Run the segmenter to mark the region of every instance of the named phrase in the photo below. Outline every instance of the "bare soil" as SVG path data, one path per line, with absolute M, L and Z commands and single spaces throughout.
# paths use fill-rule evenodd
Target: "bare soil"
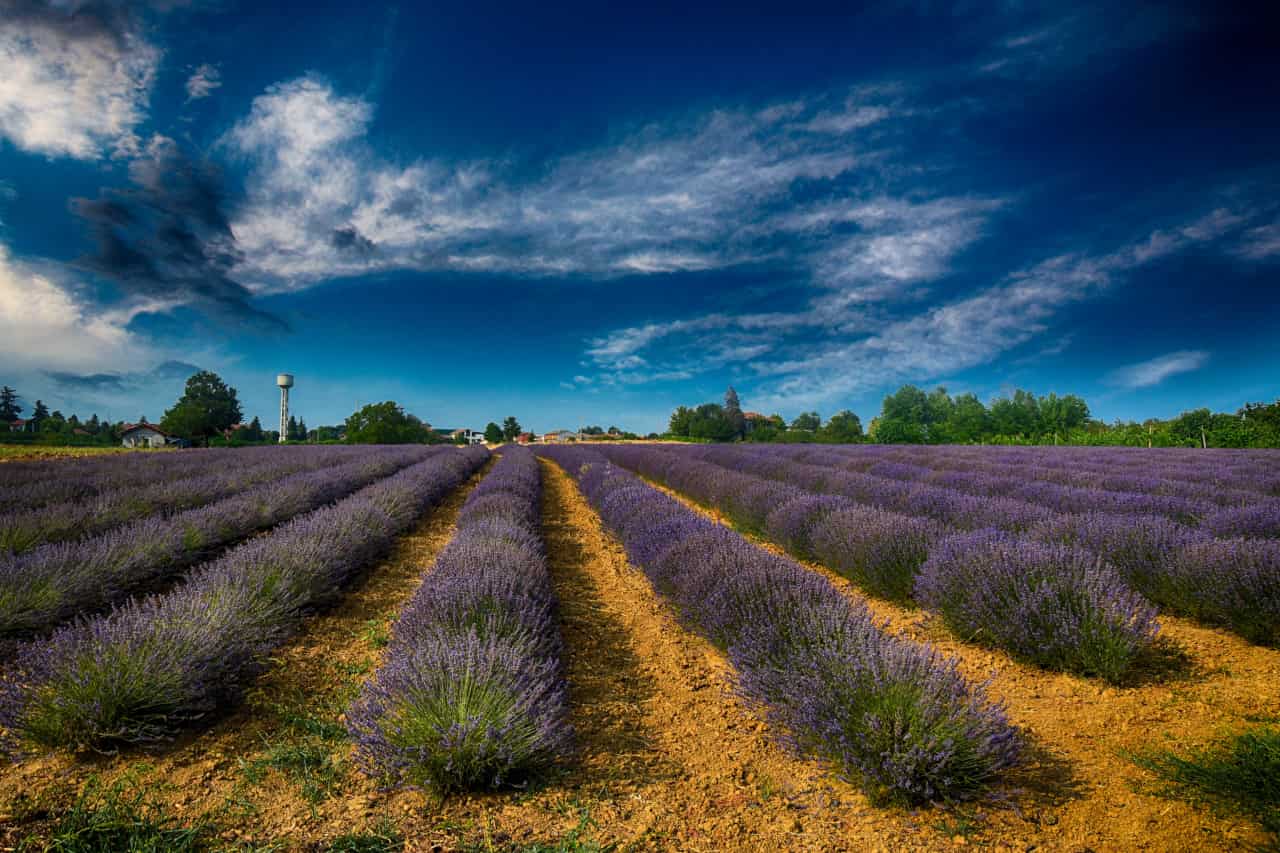
M 931 615 L 865 596 L 846 579 L 819 563 L 798 561 L 826 577 L 847 597 L 868 607 L 891 631 L 928 644 L 959 660 L 961 670 L 971 681 L 987 682 L 989 695 L 1006 706 L 1011 721 L 1027 734 L 1031 747 L 1030 761 L 1007 780 L 1005 807 L 983 807 L 980 816 L 968 815 L 950 819 L 969 843 L 1026 850 L 1253 850 L 1265 844 L 1268 836 L 1250 822 L 1156 795 L 1150 778 L 1125 755 L 1157 748 L 1184 749 L 1246 729 L 1259 720 L 1280 721 L 1280 650 L 1252 645 L 1231 633 L 1167 615 L 1159 617 L 1166 645 L 1164 666 L 1149 668 L 1133 686 L 1115 687 L 1102 682 L 1045 670 L 1011 659 L 1007 654 L 960 641 Z M 650 484 L 725 526 L 732 526 L 726 517 L 655 483 Z M 747 538 L 771 552 L 793 558 L 772 542 L 747 534 Z

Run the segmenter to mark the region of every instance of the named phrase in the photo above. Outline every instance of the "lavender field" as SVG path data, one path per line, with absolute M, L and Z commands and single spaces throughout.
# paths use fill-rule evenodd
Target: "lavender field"
M 147 796 L 175 827 L 197 826 L 212 850 L 262 825 L 286 849 L 322 849 L 349 829 L 393 822 L 402 847 L 446 821 L 462 846 L 476 820 L 498 808 L 509 838 L 585 832 L 584 801 L 600 838 L 645 849 L 764 843 L 835 851 L 891 841 L 901 850 L 950 845 L 958 815 L 975 841 L 1056 849 L 1172 844 L 1191 825 L 1208 847 L 1227 849 L 1263 838 L 1250 822 L 1161 797 L 1146 774 L 1154 749 L 1195 747 L 1280 713 L 1280 457 L 1273 453 L 952 447 L 600 444 L 538 448 L 280 447 L 16 463 L 0 466 L 0 742 L 11 769 L 0 789 L 0 840 L 53 838 L 102 783 L 131 784 L 144 757 Z M 232 802 L 257 810 L 228 819 Z

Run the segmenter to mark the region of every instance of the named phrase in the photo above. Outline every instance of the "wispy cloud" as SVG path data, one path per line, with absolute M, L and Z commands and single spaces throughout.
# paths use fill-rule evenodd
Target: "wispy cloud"
M 1236 250 L 1238 255 L 1249 260 L 1262 260 L 1280 256 L 1280 222 L 1252 228 L 1245 232 Z
M 1051 331 L 1056 314 L 1069 305 L 1088 300 L 1122 283 L 1137 269 L 1178 252 L 1220 240 L 1243 222 L 1243 216 L 1220 207 L 1182 224 L 1152 231 L 1145 237 L 1105 253 L 1061 254 L 1010 274 L 994 284 L 946 302 L 918 307 L 907 302 L 885 312 L 850 304 L 834 312 L 821 297 L 804 310 L 763 315 L 715 315 L 626 328 L 590 341 L 585 353 L 608 378 L 638 372 L 647 378 L 675 370 L 695 373 L 731 365 L 756 378 L 755 398 L 758 406 L 783 409 L 818 405 L 903 381 L 926 381 L 987 363 Z M 936 271 L 926 266 L 913 269 L 924 278 Z M 1051 343 L 1042 354 L 1055 352 Z
M 217 66 L 205 63 L 198 66 L 186 81 L 185 86 L 188 101 L 203 99 L 210 96 L 214 90 L 222 85 L 220 70 Z
M 1109 384 L 1126 389 L 1133 390 L 1155 386 L 1174 376 L 1198 370 L 1209 360 L 1210 353 L 1202 350 L 1184 350 L 1170 353 L 1145 361 L 1121 367 L 1110 372 L 1104 380 Z
M 137 152 L 141 143 L 135 129 L 146 119 L 149 95 L 163 53 L 146 38 L 138 13 L 149 4 L 87 0 L 71 3 L 36 0 L 0 0 L 0 115 L 0 133 L 20 149 L 49 156 L 94 159 L 107 155 L 129 156 Z
M 297 289 L 329 277 L 386 269 L 471 270 L 530 276 L 575 274 L 609 276 L 697 271 L 773 261 L 792 252 L 776 239 L 790 227 L 782 214 L 796 213 L 795 190 L 845 192 L 885 137 L 898 130 L 896 119 L 905 113 L 896 94 L 867 88 L 840 98 L 821 97 L 753 110 L 721 110 L 637 130 L 609 146 L 565 156 L 539 166 L 533 179 L 523 177 L 528 165 L 500 161 L 391 163 L 370 149 L 365 136 L 375 109 L 365 98 L 338 94 L 326 80 L 312 76 L 272 86 L 225 136 L 222 146 L 250 163 L 248 202 L 233 222 L 234 231 L 245 252 L 244 273 L 261 290 Z M 847 218 L 839 228 L 855 228 Z

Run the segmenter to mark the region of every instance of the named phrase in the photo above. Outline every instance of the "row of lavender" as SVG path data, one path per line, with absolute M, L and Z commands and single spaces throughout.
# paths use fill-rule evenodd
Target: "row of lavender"
M 24 506 L 0 513 L 0 555 L 25 552 L 45 543 L 81 538 L 100 533 L 133 519 L 158 514 L 167 514 L 204 505 L 242 492 L 258 484 L 278 480 L 290 474 L 331 466 L 368 455 L 368 448 L 344 447 L 289 447 L 269 456 L 257 453 L 230 458 L 196 453 L 197 465 L 185 464 L 174 470 L 154 471 L 155 478 L 139 483 L 129 481 L 116 488 L 100 488 L 92 492 L 76 492 L 73 497 L 32 507 Z M 75 485 L 75 472 L 62 473 L 59 483 Z
M 790 461 L 796 448 L 778 448 L 776 452 L 720 449 L 693 449 L 689 454 L 740 472 L 760 474 L 815 493 L 840 495 L 862 503 L 940 522 L 950 528 L 975 531 L 987 526 L 1025 534 L 1035 539 L 1080 546 L 1112 563 L 1130 585 L 1167 610 L 1231 628 L 1256 643 L 1280 643 L 1280 541 L 1276 537 L 1277 502 L 1271 499 L 1235 509 L 1226 509 L 1194 526 L 1150 511 L 1148 504 L 1110 501 L 1117 493 L 1084 493 L 1065 506 L 970 494 L 936 486 Z
M 330 506 L 305 514 L 195 570 L 183 583 L 168 593 L 131 601 L 107 615 L 65 626 L 48 639 L 22 645 L 0 688 L 0 724 L 9 751 L 45 746 L 102 748 L 124 743 L 141 743 L 170 737 L 183 727 L 237 700 L 250 679 L 263 667 L 270 651 L 291 635 L 307 612 L 334 599 L 346 583 L 380 554 L 429 507 L 466 479 L 488 456 L 487 450 L 477 448 L 433 455 Z
M 1167 609 L 1230 627 L 1255 642 L 1280 642 L 1280 541 L 1211 538 L 1163 517 L 1103 514 L 1058 514 L 1003 499 L 953 495 L 939 501 L 932 487 L 872 486 L 853 474 L 742 452 L 734 469 L 700 460 L 685 450 L 610 446 L 604 451 L 615 461 L 722 511 L 743 528 L 762 533 L 801 558 L 817 558 L 872 594 L 937 610 L 958 635 L 992 644 L 1042 665 L 1120 680 L 1154 643 L 1159 630 L 1149 598 Z
M 896 492 L 898 500 L 933 498 L 937 500 L 955 499 L 961 496 L 1001 501 L 1004 506 L 1042 515 L 1094 511 L 1163 516 L 1213 536 L 1280 537 L 1280 499 L 1256 493 L 1232 493 L 1202 489 L 1199 497 L 1075 486 L 1031 478 L 1030 470 L 1013 475 L 995 475 L 976 470 L 936 470 L 900 462 L 875 461 L 860 456 L 851 461 L 847 450 L 817 450 L 800 446 L 762 446 L 741 448 L 694 448 L 690 453 L 708 461 L 736 466 L 743 457 L 754 457 L 755 464 L 772 462 L 812 466 L 805 476 L 824 480 L 841 473 L 840 483 L 847 489 L 859 481 L 866 491 Z M 1208 499 L 1207 493 L 1224 502 Z
M 945 473 L 978 474 L 1013 477 L 1018 482 L 1040 480 L 1091 489 L 1152 494 L 1168 494 L 1230 506 L 1267 497 L 1280 496 L 1280 459 L 1271 451 L 1251 451 L 1246 455 L 1221 450 L 1181 453 L 1164 449 L 1152 451 L 1129 449 L 1065 448 L 1004 448 L 953 446 L 932 446 L 853 445 L 795 448 L 798 452 L 815 451 L 828 458 L 842 455 L 851 469 L 867 471 L 878 465 L 902 465 L 922 475 L 930 471 L 934 477 Z
M 252 467 L 276 458 L 284 447 L 233 448 L 154 452 L 133 452 L 49 461 L 14 461 L 0 465 L 0 511 L 7 512 L 16 509 L 29 509 L 52 502 L 83 499 L 108 491 L 189 477 L 218 468 Z
M 383 447 L 332 457 L 322 452 L 315 455 L 318 461 L 342 461 L 332 467 L 303 471 L 260 484 L 226 498 L 173 515 L 155 515 L 79 541 L 45 545 L 20 555 L 0 559 L 0 640 L 28 637 L 45 632 L 74 616 L 102 609 L 139 591 L 170 581 L 183 571 L 225 547 L 269 527 L 347 495 L 401 469 L 450 449 L 410 447 Z
M 567 697 L 555 600 L 546 566 L 540 523 L 541 480 L 537 461 L 527 448 L 505 447 L 501 459 L 468 498 L 458 517 L 458 532 L 442 552 L 395 623 L 386 660 L 346 715 L 359 764 L 370 774 L 390 784 L 429 785 L 440 791 L 490 787 L 517 782 L 550 766 L 570 750 L 571 732 L 567 723 Z
M 689 625 L 723 648 L 735 669 L 740 693 L 765 713 L 794 747 L 829 761 L 842 776 L 862 783 L 875 798 L 915 801 L 962 798 L 973 795 L 1019 759 L 1020 741 L 1000 708 L 989 702 L 982 688 L 966 683 L 953 663 L 927 648 L 887 634 L 864 608 L 843 597 L 825 578 L 754 546 L 734 532 L 709 521 L 612 464 L 600 453 L 586 448 L 547 448 L 543 452 L 577 477 L 585 495 L 659 592 L 671 599 Z

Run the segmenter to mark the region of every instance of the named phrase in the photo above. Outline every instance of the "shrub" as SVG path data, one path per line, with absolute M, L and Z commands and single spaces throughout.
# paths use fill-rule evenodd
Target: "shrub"
M 1141 595 L 1128 588 L 1113 568 L 1082 547 L 1033 541 L 992 529 L 950 536 L 935 545 L 914 586 L 916 598 L 924 606 L 939 613 L 954 633 L 1000 648 L 1045 667 L 1095 675 L 1114 681 L 1122 678 L 1140 655 L 1152 645 L 1158 632 L 1154 609 Z
M 870 507 L 855 506 L 831 513 L 813 536 L 813 552 L 818 560 L 845 576 L 871 594 L 903 603 L 911 599 L 916 575 L 927 558 L 932 544 L 944 535 L 945 528 L 930 520 L 901 515 Z
M 506 447 L 503 456 L 468 499 L 459 514 L 457 534 L 443 550 L 395 624 L 385 664 L 366 685 L 347 715 L 348 732 L 356 743 L 356 761 L 364 771 L 390 785 L 429 786 L 440 791 L 501 787 L 538 773 L 567 754 L 571 741 L 555 599 L 546 568 L 540 531 L 540 474 L 535 456 L 523 448 Z

